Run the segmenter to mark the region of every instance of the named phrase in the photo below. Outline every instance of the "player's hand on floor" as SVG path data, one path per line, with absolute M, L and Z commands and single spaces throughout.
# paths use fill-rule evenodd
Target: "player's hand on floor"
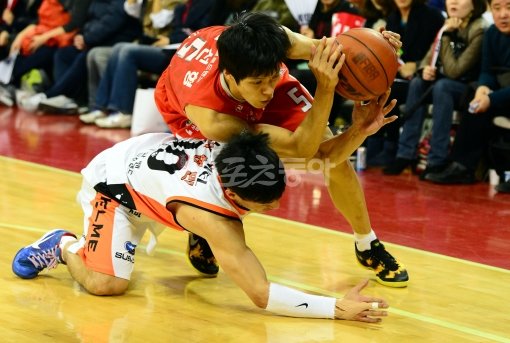
M 384 299 L 362 295 L 360 292 L 365 288 L 368 283 L 368 278 L 351 289 L 344 298 L 338 299 L 336 303 L 335 314 L 335 319 L 358 321 L 372 323 L 376 323 L 381 321 L 383 317 L 387 316 L 387 311 L 385 310 L 389 307 L 387 303 Z

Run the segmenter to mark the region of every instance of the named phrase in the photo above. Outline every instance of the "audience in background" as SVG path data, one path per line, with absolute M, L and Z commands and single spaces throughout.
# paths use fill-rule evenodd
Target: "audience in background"
M 487 29 L 483 37 L 481 70 L 478 80 L 478 85 L 474 96 L 470 103 L 470 110 L 463 114 L 450 155 L 451 161 L 443 172 L 426 174 L 425 179 L 439 184 L 468 184 L 476 182 L 475 173 L 480 162 L 487 150 L 488 144 L 496 132 L 493 123 L 493 117 L 498 116 L 509 117 L 510 101 L 510 0 L 488 0 L 494 19 L 494 24 Z
M 143 32 L 142 36 L 137 42 L 144 45 L 154 45 L 159 43 L 165 37 L 167 37 L 170 30 L 170 23 L 173 17 L 173 10 L 176 5 L 186 0 L 125 0 L 124 4 L 124 8 L 127 14 L 139 20 L 143 26 Z M 100 46 L 93 48 L 87 55 L 88 89 L 88 107 L 92 109 L 95 105 L 95 99 L 98 85 L 105 71 L 108 61 L 112 54 L 113 50 L 113 46 Z M 151 16 L 155 16 L 155 20 L 158 24 L 153 25 Z M 160 35 L 162 39 L 158 39 Z
M 252 9 L 252 11 L 257 12 L 262 12 L 272 17 L 280 24 L 285 26 L 294 31 L 299 29 L 298 23 L 291 13 L 286 4 L 284 0 L 258 0 Z
M 209 20 L 209 25 L 213 26 L 220 25 L 228 25 L 232 23 L 234 16 L 244 11 L 251 11 L 252 9 L 258 1 L 256 0 L 214 0 L 210 13 Z
M 145 45 L 133 43 L 118 43 L 113 49 L 113 55 L 109 58 L 106 70 L 99 84 L 94 102 L 89 113 L 81 115 L 80 120 L 85 123 L 92 124 L 105 128 L 126 128 L 131 126 L 132 116 L 135 94 L 138 87 L 138 71 L 140 70 L 158 75 L 162 73 L 168 64 L 175 50 L 168 50 L 164 47 L 172 43 L 180 43 L 188 35 L 197 30 L 208 25 L 208 15 L 212 5 L 211 0 L 189 0 L 185 3 L 175 6 L 173 18 L 166 36 L 158 35 L 152 45 Z
M 350 15 L 356 18 L 360 18 L 358 8 L 351 3 L 345 0 L 319 0 L 308 25 L 300 27 L 299 32 L 304 35 L 311 38 L 317 38 L 328 37 L 332 35 L 332 30 L 333 16 L 340 13 L 345 14 L 348 20 Z M 312 94 L 315 90 L 316 86 L 316 79 L 313 74 L 308 68 L 307 63 L 303 63 L 298 61 L 290 61 L 286 64 L 288 65 L 290 74 L 297 78 Z M 329 120 L 330 126 L 334 126 L 338 117 L 341 123 L 336 123 L 340 126 L 350 122 L 350 109 L 347 117 L 340 117 L 342 110 L 342 105 L 345 100 L 341 95 L 335 94 L 334 101 Z M 363 22 L 359 22 L 359 26 L 363 26 Z
M 73 45 L 68 47 L 59 48 L 55 54 L 54 61 L 53 78 L 54 82 L 50 88 L 44 92 L 22 98 L 19 105 L 29 111 L 35 111 L 40 108 L 44 111 L 44 108 L 61 108 L 63 113 L 70 113 L 78 111 L 74 101 L 84 102 L 86 98 L 86 77 L 87 73 L 86 64 L 87 51 L 96 46 L 110 46 L 120 42 L 128 42 L 140 37 L 141 33 L 141 26 L 138 20 L 127 15 L 123 6 L 124 0 L 92 0 L 88 10 L 86 22 L 74 38 Z M 70 102 L 69 97 L 75 100 Z
M 36 23 L 38 18 L 38 10 L 41 4 L 42 0 L 23 0 L 9 1 L 5 0 L 0 2 L 0 9 L 1 13 L 0 22 L 0 60 L 5 59 L 10 54 L 10 46 L 17 34 L 27 27 L 28 25 Z
M 481 48 L 485 22 L 481 17 L 485 10 L 486 6 L 485 0 L 446 0 L 446 5 L 448 17 L 443 27 L 442 36 L 432 44 L 426 56 L 421 62 L 418 73 L 410 82 L 406 103 L 405 119 L 398 143 L 398 149 L 395 162 L 383 169 L 384 174 L 394 175 L 399 174 L 406 168 L 416 163 L 418 144 L 421 136 L 423 123 L 428 110 L 428 104 L 432 102 L 432 132 L 430 140 L 430 149 L 427 156 L 426 169 L 420 173 L 420 179 L 424 179 L 428 172 L 440 172 L 446 167 L 450 143 L 450 133 L 453 121 L 453 113 L 455 108 L 461 109 L 463 101 L 469 89 L 469 83 L 475 81 L 479 73 Z
M 392 87 L 390 98 L 396 98 L 399 104 L 405 103 L 407 95 L 409 81 L 415 74 L 421 61 L 425 56 L 444 22 L 444 18 L 440 11 L 425 4 L 425 0 L 394 0 L 395 8 L 388 14 L 386 29 L 401 34 L 402 48 L 399 53 L 402 64 L 399 69 L 396 79 Z M 392 163 L 396 156 L 401 120 L 397 120 L 381 129 L 378 133 L 369 137 L 366 141 L 367 153 L 367 166 L 383 166 Z M 399 114 L 399 106 L 395 106 L 391 114 Z
M 42 73 L 41 78 L 46 78 L 53 73 L 53 61 L 54 55 L 58 48 L 64 47 L 72 45 L 76 31 L 83 26 L 90 0 L 77 1 L 65 0 L 43 0 L 38 12 L 38 18 L 37 23 L 30 24 L 16 36 L 11 46 L 11 53 L 19 53 L 15 60 L 9 85 L 4 85 L 4 91 L 10 93 L 10 105 L 15 104 L 15 93 L 20 88 L 22 76 L 34 69 L 39 69 L 38 72 Z M 44 91 L 44 89 L 38 89 L 38 91 Z M 52 82 L 47 79 L 47 83 Z

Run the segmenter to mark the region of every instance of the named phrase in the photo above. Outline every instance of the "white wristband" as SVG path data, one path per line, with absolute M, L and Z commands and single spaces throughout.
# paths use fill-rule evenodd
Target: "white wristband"
M 266 310 L 276 314 L 294 317 L 315 318 L 325 318 L 334 319 L 335 311 L 336 299 L 331 297 L 320 296 L 308 294 L 288 287 L 273 283 L 270 283 L 268 304 Z

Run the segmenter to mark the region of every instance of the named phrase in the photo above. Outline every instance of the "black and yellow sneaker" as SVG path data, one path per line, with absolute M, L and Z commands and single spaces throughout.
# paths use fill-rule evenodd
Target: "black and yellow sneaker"
M 398 263 L 396 259 L 388 252 L 386 250 L 383 244 L 377 239 L 371 242 L 371 250 L 359 251 L 355 244 L 355 248 L 357 260 L 362 266 L 375 272 L 376 276 L 376 281 L 386 286 L 393 287 L 406 287 L 409 279 L 408 274 L 404 266 Z
M 202 276 L 209 277 L 216 277 L 219 271 L 219 266 L 209 246 L 209 245 L 205 239 L 193 233 L 189 233 L 189 238 L 188 242 L 187 255 L 188 259 L 191 264 Z

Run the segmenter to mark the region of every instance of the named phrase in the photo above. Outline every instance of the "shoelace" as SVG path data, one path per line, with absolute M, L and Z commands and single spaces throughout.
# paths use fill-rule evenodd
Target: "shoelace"
M 59 263 L 58 259 L 57 250 L 56 246 L 52 248 L 29 256 L 28 255 L 28 259 L 38 270 L 42 270 L 44 268 L 52 269 L 56 268 Z
M 381 262 L 390 270 L 397 270 L 399 267 L 396 261 L 386 250 L 382 244 L 381 244 L 375 248 L 371 249 L 371 254 L 373 259 L 379 263 Z

